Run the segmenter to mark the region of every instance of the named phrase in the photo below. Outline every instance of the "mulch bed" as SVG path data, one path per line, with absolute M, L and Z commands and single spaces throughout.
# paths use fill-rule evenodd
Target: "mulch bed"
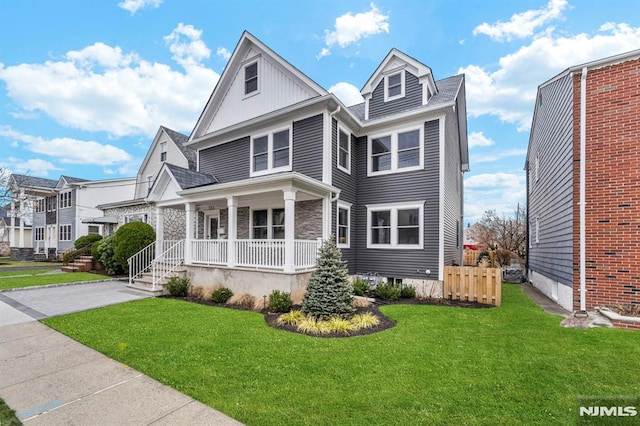
M 271 327 L 299 334 L 303 334 L 315 337 L 330 338 L 340 338 L 367 335 L 383 331 L 391 328 L 396 325 L 396 321 L 386 316 L 380 312 L 379 306 L 399 304 L 426 305 L 444 306 L 466 308 L 493 308 L 493 305 L 465 301 L 444 299 L 400 299 L 396 301 L 377 301 L 366 308 L 360 307 L 356 308 L 356 313 L 365 313 L 369 312 L 377 316 L 380 322 L 377 326 L 371 328 L 352 331 L 348 334 L 338 333 L 316 334 L 299 332 L 296 327 L 292 325 L 281 325 L 276 322 L 281 313 L 272 313 L 262 310 L 265 321 Z M 211 306 L 242 310 L 253 310 L 246 307 L 215 302 L 193 297 L 178 298 L 179 299 L 194 303 Z M 300 305 L 296 305 L 293 309 L 300 309 Z M 167 298 L 174 298 L 171 296 L 160 296 Z

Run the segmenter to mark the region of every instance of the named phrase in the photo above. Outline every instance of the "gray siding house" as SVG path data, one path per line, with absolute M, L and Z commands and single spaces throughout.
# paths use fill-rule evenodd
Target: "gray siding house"
M 294 297 L 304 291 L 320 241 L 334 235 L 352 275 L 374 272 L 383 279 L 415 285 L 420 293 L 436 294 L 443 277 L 443 266 L 462 263 L 463 173 L 468 170 L 465 87 L 463 74 L 435 81 L 431 68 L 393 48 L 361 89 L 364 103 L 348 107 L 249 33 L 244 32 L 185 145 L 196 153 L 197 170 L 178 174 L 169 167 L 162 168 L 146 200 L 156 205 L 160 216 L 167 209 L 183 209 L 186 213 L 186 240 L 179 242 L 192 284 L 203 286 L 225 285 L 237 292 L 247 292 L 260 297 L 276 288 L 291 292 Z

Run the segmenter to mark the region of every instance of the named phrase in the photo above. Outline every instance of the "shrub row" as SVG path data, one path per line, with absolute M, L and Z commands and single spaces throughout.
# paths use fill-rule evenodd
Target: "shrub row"
M 377 285 L 375 289 L 365 280 L 361 278 L 357 278 L 353 283 L 353 291 L 356 296 L 372 297 L 390 301 L 398 300 L 400 298 L 409 299 L 416 298 L 416 291 L 415 287 L 406 285 L 399 285 L 388 283 L 381 283 Z

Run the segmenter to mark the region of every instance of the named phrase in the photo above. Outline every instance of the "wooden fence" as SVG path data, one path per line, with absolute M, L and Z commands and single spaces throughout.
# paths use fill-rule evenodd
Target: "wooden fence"
M 444 266 L 444 281 L 443 298 L 448 299 L 476 302 L 497 306 L 501 306 L 501 290 L 502 272 L 500 268 L 459 267 L 449 266 Z
M 480 250 L 473 250 L 465 249 L 463 252 L 463 266 L 476 266 L 478 262 L 479 255 L 484 251 Z M 488 251 L 490 259 L 490 267 L 496 267 L 496 256 L 494 251 Z

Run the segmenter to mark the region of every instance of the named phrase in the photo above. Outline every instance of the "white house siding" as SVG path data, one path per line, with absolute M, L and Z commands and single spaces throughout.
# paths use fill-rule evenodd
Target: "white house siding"
M 134 199 L 147 197 L 148 191 L 148 185 L 147 180 L 148 176 L 156 178 L 162 166 L 161 157 L 161 144 L 166 141 L 167 151 L 167 162 L 183 168 L 188 168 L 188 161 L 177 146 L 170 139 L 163 130 L 157 144 L 153 145 L 147 156 L 147 161 L 143 168 L 137 172 L 137 182 Z
M 529 239 L 528 258 L 529 278 L 534 285 L 555 299 L 565 290 L 557 286 L 571 287 L 573 279 L 573 198 L 572 188 L 573 184 L 572 105 L 573 101 L 571 76 L 567 75 L 539 89 L 531 133 L 527 158 L 528 170 L 527 178 L 528 200 L 528 213 L 530 232 Z M 535 221 L 539 224 L 538 243 L 535 239 Z M 539 167 L 536 180 L 536 157 Z
M 304 87 L 278 64 L 266 55 L 251 49 L 244 58 L 249 61 L 254 57 L 258 57 L 258 93 L 244 96 L 244 67 L 242 66 L 238 69 L 231 84 L 226 92 L 218 110 L 214 112 L 213 119 L 209 125 L 206 133 L 211 133 L 224 128 L 300 102 L 313 97 L 314 93 Z

